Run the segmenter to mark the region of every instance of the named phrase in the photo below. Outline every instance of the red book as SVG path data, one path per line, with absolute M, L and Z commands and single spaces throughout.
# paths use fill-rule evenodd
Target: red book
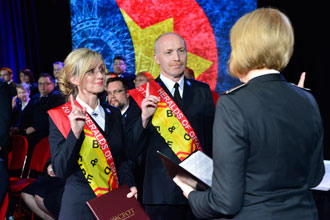
M 117 189 L 95 198 L 86 202 L 96 218 L 96 219 L 101 220 L 122 220 L 126 219 L 133 220 L 150 220 L 150 218 L 145 212 L 143 208 L 138 201 L 134 198 L 127 198 L 127 194 L 131 191 L 130 190 L 127 185 L 123 185 Z

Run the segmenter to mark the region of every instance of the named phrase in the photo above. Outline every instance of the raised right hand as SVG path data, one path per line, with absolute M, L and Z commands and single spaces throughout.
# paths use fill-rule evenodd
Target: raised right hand
M 82 110 L 79 106 L 78 107 L 75 103 L 75 101 L 72 95 L 70 95 L 71 107 L 72 105 L 72 110 L 69 116 L 71 127 L 72 130 L 76 138 L 79 139 L 81 133 L 85 124 L 86 116 L 86 110 L 85 106 Z

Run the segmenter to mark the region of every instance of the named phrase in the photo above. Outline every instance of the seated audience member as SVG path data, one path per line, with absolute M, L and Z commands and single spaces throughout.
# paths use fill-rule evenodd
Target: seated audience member
M 1 207 L 3 200 L 5 196 L 8 191 L 9 181 L 7 166 L 8 162 L 7 163 L 8 151 L 8 147 L 7 143 L 9 135 L 9 129 L 11 118 L 11 110 L 10 101 L 11 103 L 10 89 L 8 85 L 1 79 L 0 80 L 0 107 L 1 105 L 0 112 L 0 172 L 1 176 L 0 181 L 0 207 Z
M 138 87 L 152 80 L 154 80 L 154 78 L 150 73 L 146 72 L 140 72 L 136 75 L 135 80 L 135 87 Z
M 34 182 L 25 187 L 21 193 L 21 197 L 28 207 L 37 215 L 41 218 L 45 220 L 50 220 L 57 219 L 59 214 L 61 203 L 62 195 L 64 190 L 65 180 L 57 177 L 53 171 L 52 166 L 49 161 L 45 166 L 45 175 L 39 176 L 39 178 Z
M 33 119 L 32 124 L 26 128 L 25 132 L 28 138 L 29 146 L 28 152 L 28 156 L 31 155 L 35 145 L 43 138 L 49 136 L 49 124 L 47 111 L 51 109 L 59 106 L 65 103 L 65 98 L 61 95 L 59 91 L 54 91 L 54 83 L 52 78 L 48 73 L 43 73 L 39 75 L 38 83 L 38 87 L 39 93 L 34 96 L 31 100 L 34 104 Z
M 113 61 L 113 66 L 114 74 L 118 75 L 116 76 L 124 78 L 129 87 L 129 89 L 133 89 L 134 88 L 134 84 L 135 74 L 127 73 L 126 70 L 127 65 L 126 63 L 126 59 L 122 56 L 116 56 Z
M 28 84 L 24 83 L 19 83 L 16 88 L 17 92 L 17 96 L 16 96 L 12 99 L 13 119 L 11 133 L 14 134 L 20 134 L 26 136 L 25 129 L 32 125 L 33 121 L 33 118 L 34 104 L 31 100 L 29 96 L 30 96 L 30 88 Z
M 194 71 L 188 67 L 186 67 L 186 69 L 184 71 L 184 76 L 188 79 L 195 79 Z
M 293 53 L 294 39 L 293 29 L 288 17 L 276 9 L 266 8 L 260 8 L 245 15 L 236 22 L 230 31 L 231 55 L 229 61 L 229 69 L 231 75 L 240 79 L 242 85 L 226 92 L 218 100 L 213 130 L 213 168 L 212 187 L 205 191 L 198 191 L 186 184 L 178 177 L 174 178 L 188 200 L 195 217 L 204 219 L 227 218 L 240 220 L 257 219 L 283 219 L 318 220 L 318 214 L 310 189 L 318 185 L 322 179 L 324 173 L 323 152 L 323 133 L 322 121 L 317 103 L 312 94 L 286 81 L 284 77 L 280 72 L 286 67 Z
M 59 91 L 59 87 L 58 80 L 60 70 L 62 69 L 64 65 L 63 62 L 57 61 L 59 62 L 54 62 L 53 65 L 53 70 L 54 82 L 54 86 L 55 84 L 54 90 Z
M 9 85 L 11 92 L 11 97 L 12 97 L 16 96 L 17 92 L 16 94 L 16 84 L 13 80 L 13 72 L 10 68 L 4 67 L 2 68 L 0 68 L 0 78 L 4 80 L 4 82 L 5 82 Z
M 35 84 L 34 77 L 34 76 L 31 70 L 29 69 L 24 69 L 19 72 L 19 82 L 22 83 L 27 83 L 29 85 L 30 89 L 30 98 L 31 98 L 38 93 L 38 86 L 36 82 Z
M 69 97 L 71 101 L 60 107 L 49 110 L 50 131 L 49 138 L 52 165 L 56 176 L 66 179 L 62 201 L 59 215 L 59 219 L 95 219 L 91 211 L 86 204 L 87 201 L 107 192 L 114 190 L 122 184 L 127 184 L 132 191 L 126 197 L 131 197 L 137 195 L 137 190 L 134 184 L 134 177 L 127 163 L 124 141 L 124 135 L 121 122 L 121 115 L 118 109 L 105 103 L 99 103 L 98 94 L 104 90 L 105 64 L 102 55 L 96 52 L 86 48 L 82 48 L 72 51 L 65 60 L 64 66 L 60 73 L 60 88 L 62 93 Z M 91 164 L 91 157 L 99 162 L 95 164 Z M 93 148 L 90 143 L 95 143 Z M 110 206 L 113 204 L 106 204 Z

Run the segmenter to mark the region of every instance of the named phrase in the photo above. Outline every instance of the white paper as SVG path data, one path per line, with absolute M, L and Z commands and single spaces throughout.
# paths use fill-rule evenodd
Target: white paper
M 328 191 L 330 188 L 330 161 L 328 160 L 324 160 L 325 172 L 325 173 L 322 180 L 319 185 L 311 189 L 317 190 L 326 191 Z
M 213 160 L 201 151 L 197 151 L 192 154 L 186 159 L 179 164 L 182 167 L 201 180 L 205 183 L 206 183 L 210 188 L 212 184 L 213 164 Z

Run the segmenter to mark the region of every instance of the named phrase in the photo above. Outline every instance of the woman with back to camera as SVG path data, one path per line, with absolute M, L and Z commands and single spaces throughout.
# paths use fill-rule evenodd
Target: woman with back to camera
M 323 133 L 322 122 L 317 103 L 312 95 L 307 91 L 289 83 L 285 79 L 280 73 L 287 65 L 293 52 L 294 37 L 292 27 L 288 18 L 278 10 L 269 8 L 261 8 L 247 14 L 238 20 L 231 30 L 230 39 L 232 49 L 229 64 L 231 74 L 241 80 L 243 84 L 221 96 L 218 102 L 213 130 L 213 168 L 212 186 L 208 191 L 200 192 L 187 185 L 178 177 L 174 178 L 188 199 L 194 214 L 199 218 L 226 218 L 243 220 L 268 219 L 282 219 L 317 220 L 318 216 L 310 188 L 314 187 L 319 184 L 324 174 L 323 155 Z
M 94 219 L 93 215 L 86 204 L 87 201 L 117 188 L 121 184 L 126 184 L 131 188 L 131 192 L 127 196 L 129 197 L 136 196 L 136 187 L 134 187 L 134 178 L 126 162 L 126 158 L 121 120 L 121 114 L 118 109 L 105 104 L 101 104 L 97 96 L 104 89 L 103 85 L 103 81 L 105 77 L 105 65 L 101 54 L 85 48 L 81 48 L 71 52 L 66 59 L 59 78 L 61 91 L 70 98 L 70 102 L 49 111 L 50 119 L 50 132 L 49 139 L 51 151 L 51 156 L 54 173 L 59 177 L 67 178 L 66 182 L 60 210 L 59 219 Z

